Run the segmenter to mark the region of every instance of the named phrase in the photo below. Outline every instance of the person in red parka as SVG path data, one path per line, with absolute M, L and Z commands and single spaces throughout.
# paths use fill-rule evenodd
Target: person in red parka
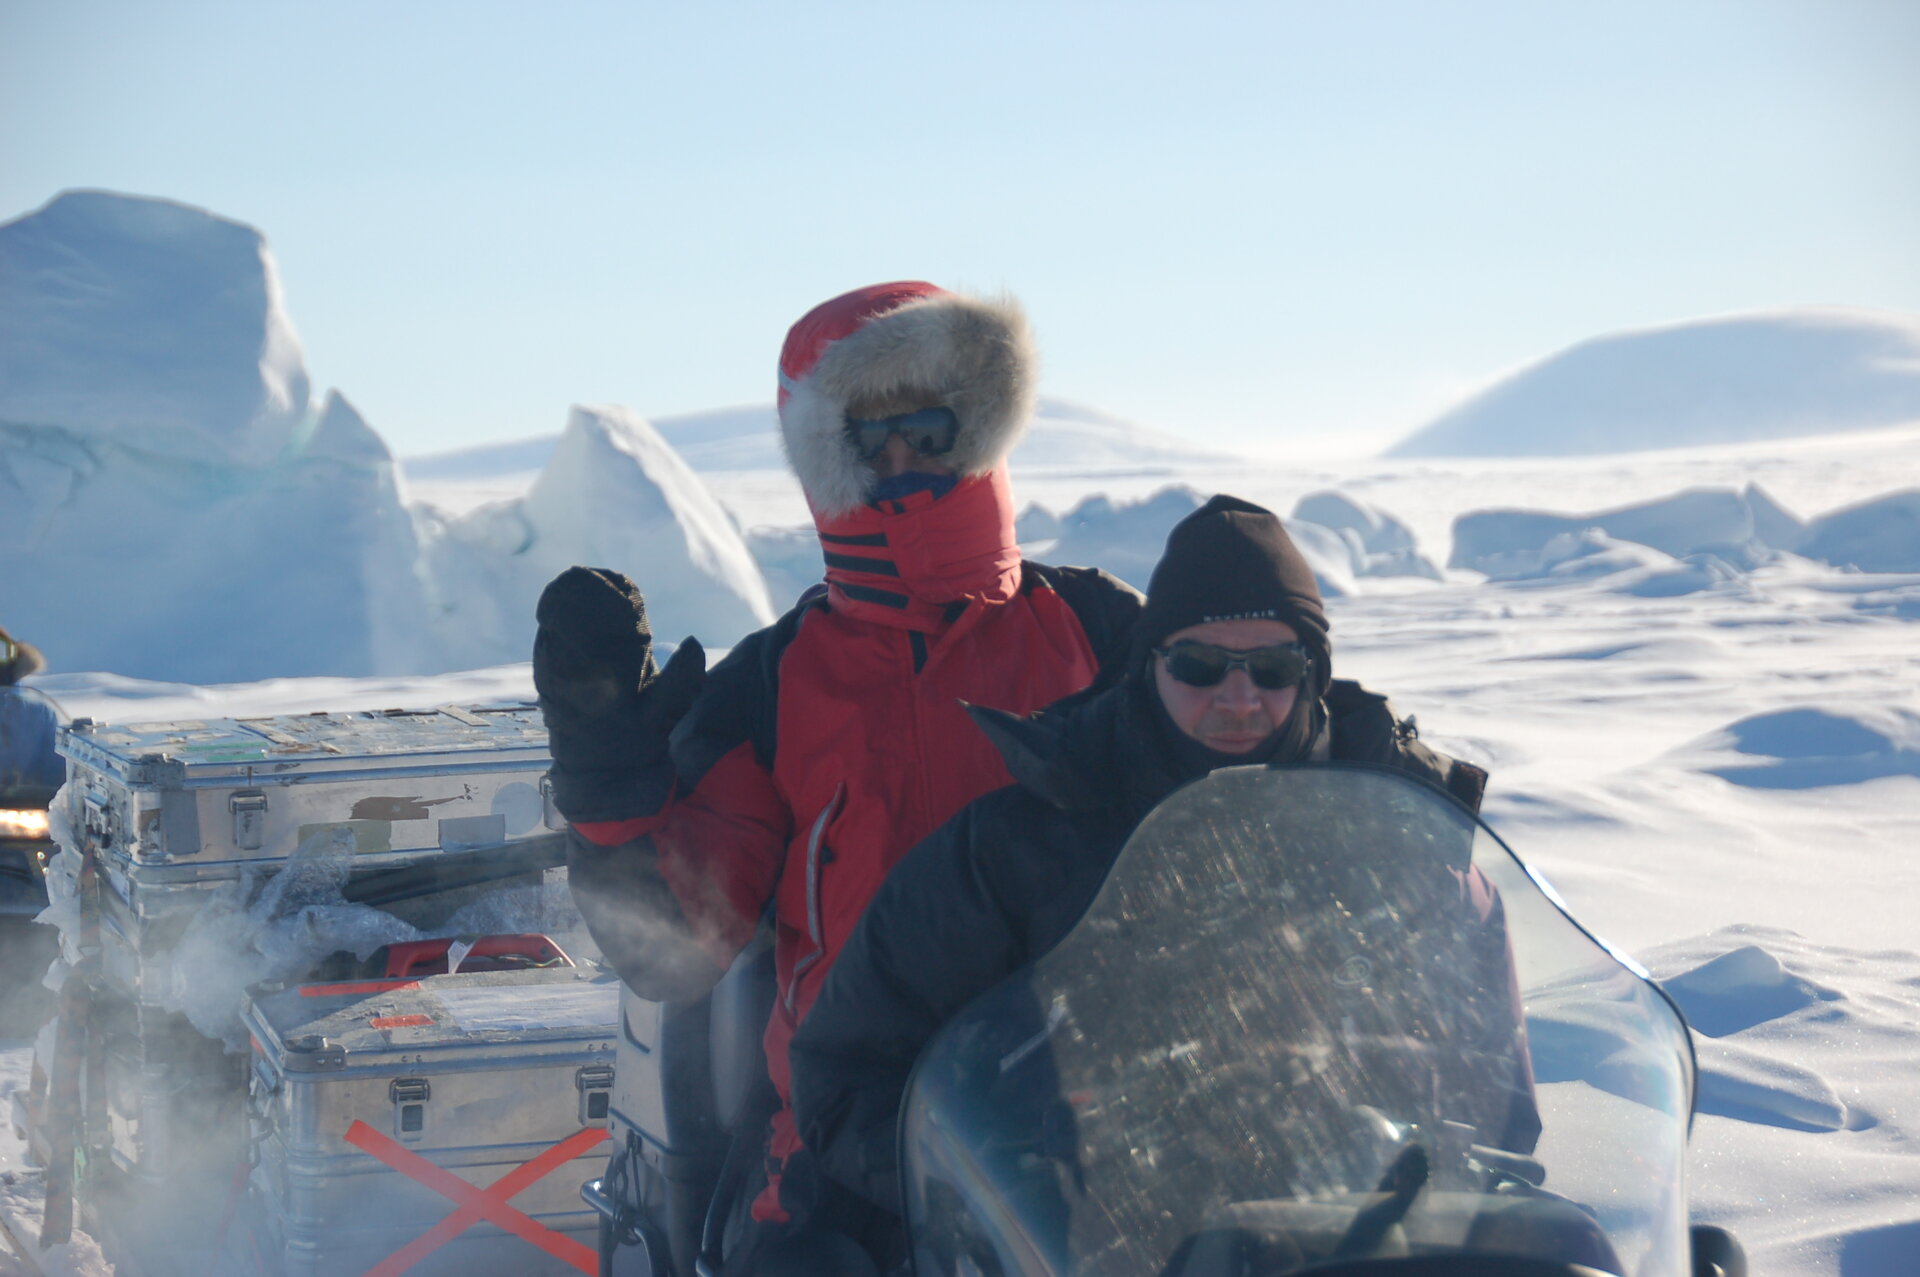
M 1011 781 L 998 752 L 967 720 L 967 704 L 1026 714 L 1090 686 L 1103 669 L 1122 669 L 1140 595 L 1105 572 L 1024 562 L 1016 543 L 1006 457 L 1031 415 L 1035 359 L 1023 314 L 1012 300 L 969 297 L 916 281 L 861 288 L 817 306 L 790 329 L 780 360 L 779 416 L 786 453 L 807 497 L 822 546 L 826 578 L 776 623 L 745 638 L 708 674 L 698 643 L 688 639 L 656 673 L 642 594 L 626 577 L 602 569 L 572 568 L 550 584 L 540 600 L 533 672 L 552 740 L 554 799 L 569 820 L 572 891 L 598 943 L 629 986 L 651 1000 L 679 1000 L 703 993 L 750 938 L 771 904 L 778 991 L 764 1046 L 781 1104 L 767 1135 L 767 1184 L 752 1206 L 756 1226 L 728 1269 L 771 1273 L 823 1232 L 871 1240 L 864 1203 L 819 1174 L 803 1149 L 788 1104 L 788 1044 L 871 896 L 904 853 L 974 799 Z

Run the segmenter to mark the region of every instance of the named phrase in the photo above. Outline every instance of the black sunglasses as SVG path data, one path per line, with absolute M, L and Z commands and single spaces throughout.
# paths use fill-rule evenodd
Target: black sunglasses
M 951 451 L 957 442 L 959 423 L 956 413 L 949 407 L 935 406 L 908 413 L 877 419 L 846 418 L 847 433 L 861 459 L 869 463 L 880 457 L 892 435 L 898 434 L 914 452 L 927 456 L 942 456 Z
M 1164 660 L 1168 674 L 1181 683 L 1203 688 L 1217 686 L 1236 668 L 1243 668 L 1257 687 L 1269 691 L 1280 690 L 1299 684 L 1312 666 L 1312 658 L 1306 648 L 1298 641 L 1271 645 L 1247 651 L 1237 651 L 1193 640 L 1182 640 L 1152 650 Z

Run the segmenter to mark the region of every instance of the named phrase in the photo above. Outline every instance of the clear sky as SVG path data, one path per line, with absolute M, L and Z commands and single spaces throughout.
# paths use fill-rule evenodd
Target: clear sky
M 787 325 L 817 300 L 888 277 L 1014 291 L 1026 302 L 1044 347 L 1046 390 L 1190 437 L 1261 450 L 1312 437 L 1397 438 L 1477 383 L 1605 330 L 1801 302 L 1920 312 L 1920 5 L 1907 0 L 1317 0 L 1313 3 L 693 3 L 408 3 L 403 0 L 0 0 L 0 221 L 32 210 L 66 187 L 101 187 L 183 200 L 259 227 L 269 238 L 316 385 L 339 387 L 402 455 L 554 431 L 572 402 L 618 402 L 653 416 L 772 398 L 776 350 Z

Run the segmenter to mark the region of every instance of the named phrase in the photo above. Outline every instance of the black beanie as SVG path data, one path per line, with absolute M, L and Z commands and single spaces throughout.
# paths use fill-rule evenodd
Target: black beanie
M 1273 619 L 1292 627 L 1315 660 L 1309 679 L 1315 697 L 1324 693 L 1331 676 L 1329 625 L 1312 569 L 1288 535 L 1280 518 L 1265 508 L 1229 495 L 1217 495 L 1174 527 L 1149 583 L 1147 602 L 1134 627 L 1133 654 L 1137 662 L 1175 631 L 1206 622 L 1236 619 Z

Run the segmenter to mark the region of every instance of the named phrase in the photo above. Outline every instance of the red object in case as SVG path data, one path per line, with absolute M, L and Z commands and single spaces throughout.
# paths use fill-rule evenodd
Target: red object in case
M 543 933 L 489 935 L 477 938 L 460 964 L 461 971 L 493 971 L 574 966 L 570 956 L 553 940 Z M 448 973 L 448 953 L 455 941 L 449 937 L 387 945 L 384 976 L 390 980 Z

